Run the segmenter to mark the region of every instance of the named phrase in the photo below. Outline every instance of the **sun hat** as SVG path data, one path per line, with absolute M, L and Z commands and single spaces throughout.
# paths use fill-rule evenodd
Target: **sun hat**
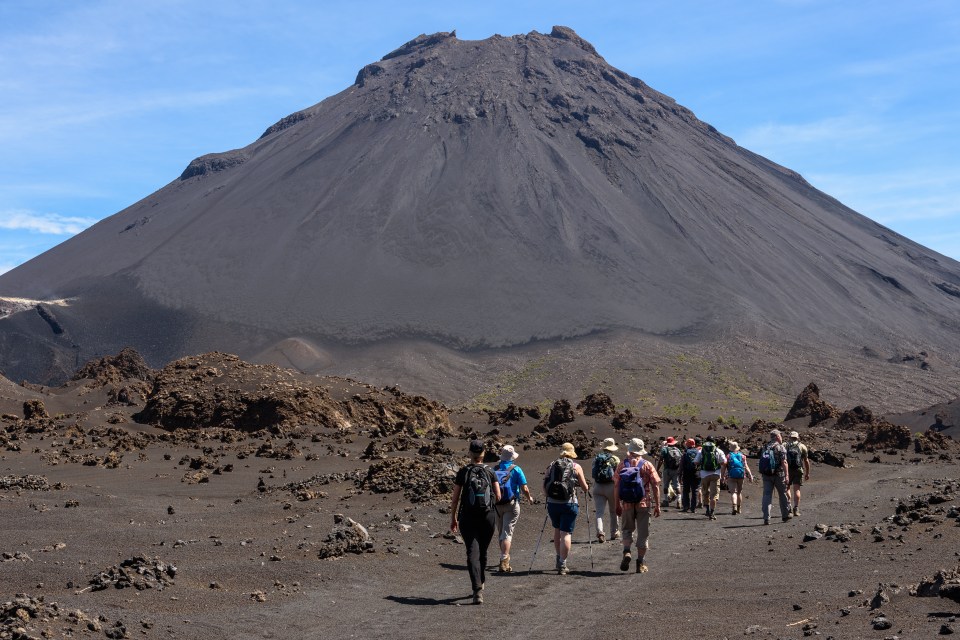
M 607 451 L 611 451 L 611 452 L 620 450 L 617 446 L 614 438 L 605 438 L 601 444 L 603 450 Z
M 469 448 L 470 453 L 480 453 L 484 452 L 485 448 L 483 442 L 480 440 L 475 439 L 470 441 Z
M 696 445 L 695 440 L 692 438 L 688 438 L 685 442 L 685 446 L 688 448 L 692 448 Z
M 577 459 L 576 451 L 573 444 L 568 442 L 562 443 L 561 452 L 561 457 L 566 457 L 572 459 Z
M 672 445 L 676 444 L 676 439 L 672 436 L 668 436 L 665 441 L 665 445 Z
M 739 444 L 735 441 L 728 441 L 728 446 L 730 451 L 736 451 L 740 449 L 740 448 Z
M 514 446 L 510 445 L 504 445 L 501 450 L 499 455 L 501 461 L 511 461 L 516 459 L 519 455 L 515 450 Z
M 634 438 L 630 440 L 627 446 L 628 453 L 633 453 L 641 455 L 645 455 L 647 452 L 643 440 L 638 438 Z
M 791 431 L 789 435 L 790 438 L 793 439 L 799 439 L 799 435 L 797 431 Z

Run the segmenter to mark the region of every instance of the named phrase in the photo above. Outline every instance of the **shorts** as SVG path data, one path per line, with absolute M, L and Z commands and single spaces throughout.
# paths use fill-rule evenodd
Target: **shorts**
M 519 501 L 515 500 L 510 503 L 501 505 L 499 504 L 495 505 L 496 517 L 497 526 L 499 530 L 499 541 L 501 542 L 512 539 L 513 533 L 520 514 L 520 506 Z
M 789 468 L 789 478 L 790 486 L 802 486 L 803 482 L 803 470 L 799 469 Z
M 579 512 L 579 508 L 577 504 L 571 503 L 547 503 L 547 510 L 553 527 L 565 533 L 572 533 L 574 530 L 575 522 Z
M 701 478 L 701 483 L 700 488 L 704 503 L 708 500 L 717 500 L 719 493 L 720 475 L 709 475 Z
M 736 493 L 738 494 L 742 492 L 744 478 L 730 478 L 728 477 L 726 481 L 727 483 L 727 488 L 730 493 Z

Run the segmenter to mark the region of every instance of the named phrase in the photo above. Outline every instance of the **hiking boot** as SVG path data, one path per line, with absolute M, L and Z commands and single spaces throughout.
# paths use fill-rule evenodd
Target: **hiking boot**
M 612 533 L 610 540 L 611 538 L 611 541 L 615 541 L 620 540 L 621 536 L 619 531 Z
M 510 565 L 510 559 L 509 555 L 501 559 L 499 566 L 499 571 L 505 573 L 513 571 Z
M 555 569 L 559 570 L 564 562 L 560 557 L 558 554 L 556 557 Z
M 628 571 L 632 558 L 630 551 L 624 551 L 622 559 L 620 565 L 620 571 Z
M 473 600 L 474 605 L 479 605 L 483 603 L 482 589 L 474 591 Z
M 598 543 L 604 543 L 606 539 L 604 533 L 601 531 L 597 533 L 597 537 Z
M 712 520 L 717 520 L 717 518 L 716 516 L 712 511 L 709 516 L 709 519 Z
M 793 516 L 795 517 L 800 515 L 800 512 L 798 507 L 794 507 L 792 513 Z
M 763 524 L 765 525 L 769 525 L 770 523 L 769 519 L 765 518 L 764 517 Z
M 638 558 L 636 561 L 636 573 L 644 573 L 648 572 L 648 567 L 644 563 L 642 558 Z
M 782 518 L 783 523 L 784 522 L 787 522 L 791 520 L 792 516 L 790 515 L 787 516 Z
M 558 575 L 566 575 L 569 573 L 569 569 L 565 561 L 563 561 L 558 569 Z
M 738 513 L 738 511 L 736 507 L 732 508 L 731 515 L 737 515 Z

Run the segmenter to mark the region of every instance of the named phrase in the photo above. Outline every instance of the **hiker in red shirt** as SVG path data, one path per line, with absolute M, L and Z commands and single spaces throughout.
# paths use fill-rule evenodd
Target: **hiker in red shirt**
M 628 571 L 631 561 L 631 549 L 635 530 L 637 535 L 636 573 L 645 573 L 648 569 L 643 559 L 649 547 L 649 530 L 652 517 L 660 517 L 660 478 L 653 464 L 641 457 L 647 453 L 642 439 L 634 438 L 628 443 L 626 459 L 617 466 L 614 477 L 615 481 L 614 499 L 617 506 L 617 515 L 621 517 L 621 528 L 623 536 L 623 554 L 620 566 L 621 571 Z

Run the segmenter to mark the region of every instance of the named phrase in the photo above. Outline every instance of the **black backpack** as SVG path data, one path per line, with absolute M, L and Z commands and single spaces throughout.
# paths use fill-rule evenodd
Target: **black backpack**
M 787 456 L 788 466 L 792 469 L 802 469 L 802 453 L 800 445 L 797 443 L 792 443 L 787 445 Z
M 463 491 L 463 496 L 460 502 L 462 510 L 476 512 L 486 512 L 493 508 L 494 498 L 490 472 L 485 465 L 468 465 Z
M 664 446 L 662 453 L 662 458 L 664 462 L 665 468 L 672 470 L 676 470 L 680 468 L 683 455 L 679 448 L 675 446 Z
M 695 461 L 698 451 L 694 446 L 685 451 L 683 459 L 683 469 L 685 473 L 692 474 L 699 470 Z
M 613 454 L 606 452 L 602 452 L 595 457 L 592 469 L 592 477 L 597 483 L 608 484 L 613 482 L 615 467 Z
M 546 492 L 548 497 L 552 499 L 566 502 L 570 500 L 574 493 L 577 482 L 576 475 L 574 469 L 574 463 L 568 458 L 562 457 L 552 463 L 546 483 Z

